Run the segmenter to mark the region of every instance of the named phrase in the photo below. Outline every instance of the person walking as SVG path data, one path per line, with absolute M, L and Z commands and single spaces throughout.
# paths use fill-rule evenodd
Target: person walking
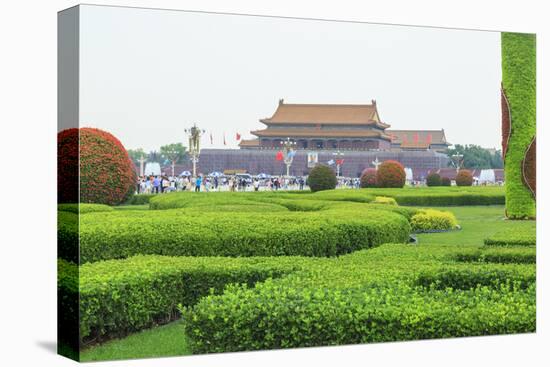
M 196 179 L 195 182 L 195 192 L 200 192 L 201 188 L 202 180 L 202 176 L 199 175 Z

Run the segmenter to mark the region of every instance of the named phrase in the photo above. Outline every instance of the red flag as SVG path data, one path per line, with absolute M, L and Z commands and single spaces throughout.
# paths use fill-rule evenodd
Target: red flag
M 337 159 L 336 162 L 337 165 L 342 165 L 344 163 L 344 159 Z
M 283 152 L 282 151 L 278 151 L 276 154 L 276 160 L 279 161 L 283 160 L 284 159 L 283 154 Z
M 224 132 L 223 139 L 223 144 L 226 145 L 228 145 L 226 143 L 225 134 Z
M 431 144 L 432 140 L 432 135 L 431 133 L 427 135 L 427 143 L 430 144 Z
M 210 142 L 212 146 L 213 144 L 213 136 L 211 131 L 210 133 Z
M 237 131 L 236 135 L 236 139 L 237 141 L 241 140 L 241 136 Z
M 413 141 L 416 145 L 417 144 L 419 140 L 419 136 L 418 133 L 415 133 L 413 136 Z

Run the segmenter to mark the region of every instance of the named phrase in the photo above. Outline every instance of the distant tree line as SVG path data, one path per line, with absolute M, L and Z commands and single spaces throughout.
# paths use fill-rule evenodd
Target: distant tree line
M 477 145 L 464 145 L 456 144 L 453 149 L 448 149 L 447 153 L 450 158 L 457 153 L 463 155 L 462 167 L 470 169 L 498 169 L 503 168 L 503 163 L 501 151 L 499 150 L 492 151 Z M 448 166 L 452 166 L 452 162 L 450 162 Z
M 146 162 L 157 162 L 163 165 L 173 164 L 179 163 L 185 159 L 188 154 L 186 148 L 183 144 L 179 143 L 170 144 L 161 146 L 159 151 L 153 150 L 146 153 L 143 148 L 131 149 L 127 150 L 130 157 L 137 165 L 142 157 L 146 159 Z

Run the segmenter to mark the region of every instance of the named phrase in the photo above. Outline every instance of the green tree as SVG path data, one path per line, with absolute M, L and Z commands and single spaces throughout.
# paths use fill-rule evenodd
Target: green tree
M 450 158 L 457 153 L 463 155 L 463 160 L 462 167 L 470 169 L 487 169 L 502 168 L 503 166 L 500 150 L 493 153 L 490 151 L 477 145 L 464 145 L 456 144 L 453 149 L 448 149 L 447 153 Z M 448 165 L 452 166 L 451 161 Z
M 146 157 L 148 156 L 142 148 L 138 148 L 136 149 L 128 149 L 127 151 L 129 156 L 135 164 L 137 164 L 139 159 L 140 159 L 143 157 L 147 158 Z
M 172 167 L 172 175 L 174 175 L 175 164 L 176 164 L 184 159 L 187 153 L 185 148 L 182 143 L 174 143 L 172 144 L 164 145 L 160 147 L 160 152 L 161 158 L 164 162 L 165 160 L 169 161 Z

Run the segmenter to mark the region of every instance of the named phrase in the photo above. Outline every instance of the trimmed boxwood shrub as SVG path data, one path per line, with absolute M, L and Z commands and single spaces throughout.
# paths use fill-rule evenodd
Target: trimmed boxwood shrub
M 405 184 L 406 176 L 404 168 L 398 161 L 388 160 L 381 163 L 377 171 L 376 180 L 378 187 L 387 188 L 402 188 Z
M 95 203 L 113 205 L 119 204 L 127 200 L 133 193 L 135 189 L 136 179 L 135 167 L 130 159 L 126 150 L 119 140 L 111 134 L 103 130 L 92 128 L 75 128 L 62 131 L 58 134 L 58 164 L 61 168 L 58 174 L 58 179 L 60 183 L 59 191 L 59 202 L 76 202 L 78 198 L 74 194 L 75 188 L 69 186 L 75 184 L 74 171 L 72 167 L 74 159 L 78 160 L 79 173 L 77 173 L 76 188 L 79 184 L 80 196 L 79 201 L 83 203 Z M 63 168 L 66 164 L 68 169 Z
M 113 208 L 107 205 L 101 204 L 89 204 L 81 203 L 83 204 L 71 203 L 65 204 L 58 204 L 58 211 L 73 212 L 71 213 L 82 214 L 96 212 L 100 212 L 113 211 Z
M 397 203 L 394 198 L 381 196 L 377 196 L 373 202 L 371 203 L 376 204 L 381 204 L 392 205 L 397 206 Z
M 453 257 L 456 261 L 463 262 L 499 263 L 536 264 L 536 249 L 533 247 L 504 247 L 502 248 L 486 248 L 460 252 L 454 255 Z
M 458 223 L 453 213 L 449 212 L 430 209 L 420 210 L 420 211 L 412 216 L 411 221 L 411 227 L 413 231 L 418 232 L 448 231 L 449 230 L 455 229 Z
M 473 177 L 471 171 L 467 170 L 460 170 L 457 174 L 455 178 L 456 185 L 459 186 L 472 186 L 473 181 Z
M 377 183 L 376 179 L 377 175 L 377 171 L 375 169 L 371 168 L 366 168 L 362 173 L 360 179 L 360 187 L 363 188 L 377 187 Z
M 79 215 L 73 212 L 61 211 L 57 211 L 57 225 L 58 257 L 73 262 L 78 263 L 79 255 Z
M 151 194 L 135 194 L 130 197 L 128 201 L 126 201 L 125 205 L 138 205 L 149 204 L 150 199 L 159 195 Z
M 534 266 L 489 264 L 480 267 L 467 264 L 451 267 L 454 273 L 440 278 L 447 280 L 448 285 L 457 285 L 456 289 L 444 287 L 437 274 L 446 271 L 434 258 L 438 254 L 431 249 L 405 245 L 385 245 L 376 249 L 357 252 L 338 259 L 314 259 L 305 268 L 278 279 L 268 280 L 251 288 L 231 285 L 222 295 L 207 296 L 191 307 L 181 307 L 188 344 L 193 353 L 204 353 L 316 346 L 478 335 L 489 335 L 534 330 L 536 318 L 535 287 L 533 282 Z
M 531 229 L 519 229 L 515 228 L 506 230 L 495 234 L 485 239 L 484 242 L 486 246 L 536 246 L 536 231 L 534 227 Z
M 524 289 L 535 284 L 536 274 L 534 267 L 521 265 L 509 264 L 497 267 L 482 264 L 474 266 L 447 267 L 438 269 L 432 269 L 419 275 L 417 279 L 416 284 L 427 288 L 443 290 L 447 288 L 468 290 L 481 286 L 486 286 L 498 289 L 505 285 L 510 285 Z
M 211 294 L 220 294 L 228 283 L 253 285 L 268 278 L 276 278 L 301 268 L 300 258 L 263 258 L 237 259 L 214 257 L 205 258 L 187 257 L 138 256 L 123 260 L 113 260 L 83 265 L 76 271 L 60 271 L 58 282 L 62 306 L 68 306 L 63 303 L 72 301 L 80 288 L 79 298 L 80 320 L 80 342 L 91 340 L 99 341 L 103 338 L 119 337 L 155 324 L 168 322 L 178 317 L 177 304 L 192 305 L 201 297 Z M 59 259 L 60 269 L 71 269 L 71 265 Z M 73 317 L 78 317 L 78 311 L 75 310 Z M 74 281 L 78 275 L 81 281 Z
M 440 175 L 436 173 L 431 173 L 427 176 L 426 181 L 427 186 L 441 186 L 442 184 L 442 180 Z
M 531 191 L 525 185 L 523 181 L 523 161 L 527 151 L 536 134 L 536 34 L 526 34 L 501 32 L 502 59 L 502 71 L 503 105 L 507 104 L 509 116 L 503 112 L 503 120 L 510 118 L 508 131 L 510 135 L 503 137 L 503 143 L 509 143 L 503 150 L 505 154 L 503 158 L 506 177 L 506 215 L 512 219 L 527 219 L 536 217 L 536 203 Z
M 138 254 L 157 254 L 179 256 L 272 256 L 292 255 L 313 256 L 335 256 L 389 242 L 406 242 L 410 232 L 410 226 L 406 217 L 389 209 L 391 205 L 385 205 L 389 210 L 369 209 L 368 205 L 349 202 L 326 202 L 316 211 L 299 211 L 265 212 L 259 215 L 255 212 L 234 212 L 223 215 L 218 212 L 201 212 L 199 208 L 193 207 L 180 210 L 168 210 L 116 211 L 105 213 L 90 213 L 80 217 L 80 258 L 82 263 L 108 259 L 124 258 Z M 201 215 L 189 215 L 190 211 L 198 211 Z M 296 202 L 287 200 L 291 204 Z
M 315 192 L 325 190 L 330 190 L 335 188 L 337 183 L 337 179 L 334 171 L 329 167 L 325 165 L 318 165 L 311 170 L 307 179 L 307 184 L 310 188 L 312 192 Z
M 451 186 L 451 182 L 450 178 L 446 177 L 442 177 L 441 180 L 441 186 Z

